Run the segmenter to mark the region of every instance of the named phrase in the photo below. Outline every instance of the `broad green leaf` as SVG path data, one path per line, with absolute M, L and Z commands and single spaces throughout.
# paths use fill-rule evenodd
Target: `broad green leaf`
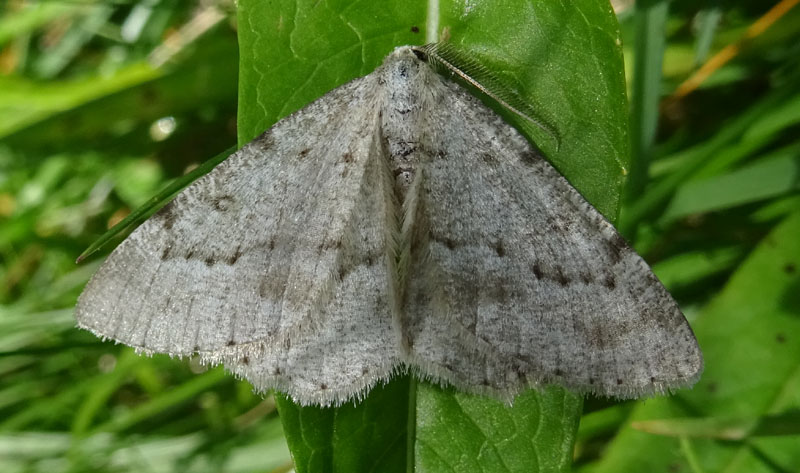
M 282 118 L 352 78 L 370 73 L 395 46 L 424 43 L 441 38 L 470 53 L 533 107 L 563 140 L 559 148 L 546 133 L 533 130 L 529 136 L 567 178 L 605 215 L 616 216 L 620 190 L 629 163 L 627 108 L 619 35 L 616 20 L 607 2 L 587 0 L 569 3 L 507 1 L 489 2 L 440 2 L 435 8 L 420 0 L 412 2 L 268 2 L 264 0 L 242 0 L 238 9 L 240 49 L 239 144 L 244 144 Z M 387 458 L 393 458 L 398 472 L 414 465 L 420 471 L 434 471 L 444 463 L 454 471 L 472 471 L 476 465 L 487 471 L 568 471 L 581 399 L 556 387 L 522 395 L 512 408 L 478 396 L 467 396 L 399 376 L 384 387 L 374 388 L 362 403 L 335 408 L 299 407 L 284 398 L 278 404 L 298 471 L 385 471 Z M 375 448 L 377 439 L 398 439 L 386 449 Z M 342 425 L 355 425 L 362 428 L 353 435 Z M 456 425 L 473 426 L 459 430 Z
M 800 408 L 800 372 L 797 367 L 800 356 L 800 272 L 800 212 L 795 211 L 769 234 L 738 269 L 720 294 L 699 316 L 693 327 L 705 356 L 706 370 L 698 384 L 690 391 L 682 391 L 671 398 L 658 398 L 639 405 L 630 419 L 637 422 L 673 418 L 700 417 L 719 418 L 724 417 L 757 418 L 787 414 Z M 750 438 L 738 443 L 723 442 L 710 439 L 671 439 L 642 432 L 627 427 L 611 442 L 602 460 L 591 470 L 595 473 L 629 471 L 688 471 L 690 457 L 703 471 L 750 472 L 798 471 L 800 467 L 800 435 Z
M 325 471 L 350 472 L 377 471 L 389 473 L 406 471 L 408 406 L 408 397 L 410 380 L 408 376 L 403 376 L 372 389 L 365 399 L 358 402 L 349 402 L 337 408 L 299 407 L 282 395 L 275 395 L 284 429 L 298 472 L 321 472 Z
M 545 154 L 554 166 L 602 213 L 613 220 L 617 214 L 621 189 L 630 165 L 627 104 L 621 43 L 617 21 L 607 1 L 589 0 L 565 3 L 504 0 L 476 2 L 462 1 L 442 2 L 440 8 L 440 28 L 452 43 L 473 54 L 512 89 L 517 91 L 548 124 L 554 127 L 561 140 L 559 148 L 546 132 L 533 128 L 528 136 Z
M 559 387 L 551 386 L 540 391 L 532 390 L 518 397 L 511 408 L 503 403 L 430 386 L 421 387 L 417 396 L 416 441 L 416 467 L 418 471 L 487 472 L 566 472 L 571 470 L 572 449 L 579 420 L 575 414 L 581 410 L 582 398 Z

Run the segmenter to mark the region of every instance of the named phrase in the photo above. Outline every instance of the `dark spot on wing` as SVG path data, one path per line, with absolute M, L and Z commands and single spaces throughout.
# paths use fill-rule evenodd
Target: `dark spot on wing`
M 171 245 L 167 245 L 164 249 L 161 255 L 160 259 L 163 261 L 168 259 L 172 250 L 172 249 Z
M 539 162 L 541 159 L 540 155 L 533 150 L 529 149 L 522 153 L 521 160 L 524 164 L 532 165 Z
M 650 379 L 651 384 L 654 383 L 655 383 L 656 379 L 655 377 L 651 376 Z
M 535 277 L 539 280 L 541 280 L 543 276 L 543 273 L 539 264 L 538 263 L 534 263 L 532 267 L 532 270 Z
M 306 157 L 309 153 L 311 151 L 310 148 L 306 148 L 302 150 L 301 150 L 298 155 L 298 159 L 302 159 Z
M 199 352 L 200 350 L 200 349 L 199 345 L 195 345 L 193 348 L 193 352 Z
M 433 233 L 434 232 L 429 232 L 429 236 L 431 240 L 442 244 L 449 249 L 452 250 L 459 246 L 457 242 L 448 237 L 442 237 Z
M 417 26 L 412 26 L 410 30 L 411 32 L 415 33 L 419 33 L 420 30 L 419 29 Z
M 273 147 L 274 143 L 274 139 L 273 138 L 271 129 L 269 129 L 263 133 L 258 137 L 254 140 L 254 144 L 256 144 L 260 147 L 261 151 L 265 151 Z
M 275 236 L 271 237 L 268 243 L 268 249 L 271 251 L 275 249 Z
M 607 252 L 612 264 L 616 264 L 620 262 L 622 258 L 622 253 L 628 246 L 624 239 L 616 232 L 612 237 L 606 241 Z
M 325 390 L 328 388 L 327 384 L 323 383 L 322 383 L 319 385 L 320 389 Z
M 277 375 L 281 375 L 282 373 L 281 369 L 279 367 L 275 367 L 273 371 L 273 374 L 277 376 Z
M 603 281 L 603 285 L 609 289 L 613 289 L 616 288 L 616 282 L 614 276 L 611 274 L 607 274 Z
M 593 385 L 595 383 L 595 379 L 590 377 L 588 380 L 588 383 Z
M 347 164 L 354 162 L 354 159 L 352 153 L 348 152 L 347 152 L 342 156 L 342 161 L 345 163 L 349 163 Z
M 576 328 L 585 339 L 591 347 L 603 350 L 611 341 L 613 332 L 603 322 L 583 323 L 579 322 Z
M 213 256 L 208 256 L 204 261 L 206 265 L 206 266 L 210 267 L 217 263 L 217 262 L 216 258 L 212 255 Z
M 195 253 L 194 249 L 190 249 L 185 255 L 185 259 L 191 259 L 194 255 Z
M 580 275 L 581 280 L 584 284 L 588 284 L 592 282 L 593 282 L 593 278 L 591 274 L 587 272 L 581 272 Z
M 227 260 L 228 265 L 234 265 L 239 259 L 242 255 L 243 254 L 240 248 L 240 246 L 237 246 L 237 248 L 234 254 L 230 256 Z
M 619 378 L 616 379 L 616 383 L 617 385 L 621 385 L 623 384 L 623 380 Z
M 362 368 L 362 375 L 365 375 L 369 373 L 369 369 L 367 367 L 363 367 L 365 368 Z
M 438 150 L 440 151 L 437 151 L 436 156 L 438 159 L 447 159 L 448 155 L 446 151 L 442 150 Z
M 556 271 L 555 280 L 562 286 L 566 286 L 570 283 L 570 279 L 565 275 L 561 266 L 556 266 L 555 271 Z
M 494 249 L 498 257 L 504 257 L 506 253 L 503 244 L 502 240 L 500 240 L 495 244 Z
M 222 195 L 213 197 L 211 203 L 213 208 L 218 211 L 223 212 L 229 210 L 234 202 L 233 196 L 227 195 Z
M 249 357 L 245 356 L 241 359 L 241 363 L 245 365 L 249 365 L 250 362 Z
M 232 340 L 228 340 L 226 344 L 228 346 L 234 346 L 236 344 L 234 340 L 230 339 Z
M 564 372 L 560 369 L 556 369 L 554 372 L 555 375 L 558 376 L 563 376 Z
M 172 200 L 159 210 L 153 217 L 154 218 L 160 221 L 164 228 L 168 230 L 172 229 L 177 218 L 177 215 L 175 211 L 175 200 Z
M 495 157 L 488 153 L 481 153 L 481 158 L 486 164 L 491 165 L 493 166 L 497 164 L 497 161 Z
M 494 300 L 498 301 L 499 303 L 503 304 L 508 302 L 509 296 L 507 288 L 507 281 L 501 281 L 496 284 L 494 291 Z
M 321 253 L 328 250 L 335 249 L 341 249 L 343 243 L 341 239 L 332 240 L 328 239 L 324 239 L 322 243 L 318 247 L 317 252 Z

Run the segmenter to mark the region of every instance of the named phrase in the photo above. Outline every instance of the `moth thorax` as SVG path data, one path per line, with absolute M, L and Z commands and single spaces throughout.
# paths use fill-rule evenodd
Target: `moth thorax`
M 420 146 L 418 142 L 405 139 L 400 139 L 392 137 L 387 137 L 386 145 L 386 149 L 388 153 L 388 164 L 394 178 L 395 193 L 401 202 L 404 200 L 407 190 L 411 186 L 416 174 L 416 168 L 420 160 Z

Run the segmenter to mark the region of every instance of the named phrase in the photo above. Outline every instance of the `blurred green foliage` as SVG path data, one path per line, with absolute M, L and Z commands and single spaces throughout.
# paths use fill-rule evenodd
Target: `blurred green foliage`
M 79 292 L 97 266 L 97 258 L 78 266 L 73 260 L 112 225 L 191 167 L 236 143 L 236 96 L 247 98 L 255 89 L 238 90 L 237 16 L 232 3 L 181 0 L 55 1 L 9 0 L 0 6 L 0 472 L 166 471 L 286 471 L 293 467 L 272 398 L 263 399 L 219 369 L 210 370 L 166 357 L 141 357 L 75 329 L 71 311 Z M 634 159 L 619 224 L 681 304 L 696 331 L 708 365 L 698 386 L 666 398 L 632 402 L 587 398 L 573 452 L 576 471 L 799 471 L 800 465 L 800 261 L 800 10 L 789 2 L 642 1 L 619 10 L 631 100 Z M 738 45 L 732 56 L 688 95 L 676 97 L 680 85 L 703 64 L 730 45 Z M 775 22 L 751 37 L 747 32 L 777 3 L 790 8 L 773 15 Z M 425 440 L 447 442 L 453 433 L 438 429 Z M 591 164 L 581 160 L 577 171 L 562 163 L 562 171 L 585 175 Z M 250 116 L 244 135 L 258 132 L 258 118 Z M 469 3 L 451 2 L 448 12 L 466 10 Z M 289 110 L 275 109 L 264 124 Z M 307 43 L 303 47 L 319 52 L 321 46 Z M 336 11 L 342 2 L 323 2 Z

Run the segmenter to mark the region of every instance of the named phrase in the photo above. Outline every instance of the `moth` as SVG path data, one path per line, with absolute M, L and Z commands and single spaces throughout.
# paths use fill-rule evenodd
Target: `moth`
M 261 391 L 273 388 L 288 393 L 298 404 L 338 404 L 358 397 L 399 370 L 410 369 L 420 377 L 508 401 L 524 389 L 554 383 L 576 391 L 623 398 L 661 393 L 696 382 L 704 364 L 693 333 L 678 306 L 645 263 L 608 222 L 514 128 L 458 84 L 437 73 L 430 65 L 438 49 L 429 47 L 397 47 L 374 72 L 343 85 L 282 120 L 183 191 L 120 244 L 85 287 L 75 311 L 79 327 L 145 352 L 198 357 L 207 364 L 222 364 Z

